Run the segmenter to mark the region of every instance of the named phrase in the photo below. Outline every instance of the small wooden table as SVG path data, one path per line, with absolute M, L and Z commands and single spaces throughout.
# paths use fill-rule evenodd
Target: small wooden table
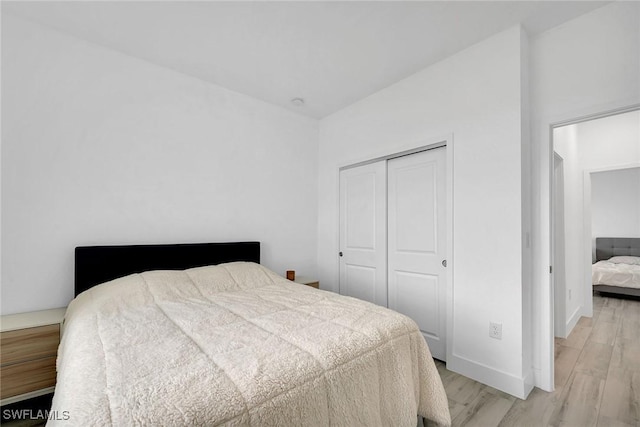
M 319 281 L 316 279 L 311 278 L 303 276 L 297 276 L 294 281 L 296 283 L 302 284 L 308 286 L 318 289 L 319 289 Z

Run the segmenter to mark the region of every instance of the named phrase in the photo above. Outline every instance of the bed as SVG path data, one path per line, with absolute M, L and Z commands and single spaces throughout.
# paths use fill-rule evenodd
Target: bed
M 51 413 L 65 415 L 49 420 L 50 425 L 153 425 L 304 426 L 325 425 L 348 426 L 415 426 L 417 415 L 437 425 L 451 425 L 447 396 L 428 348 L 416 324 L 405 316 L 367 302 L 304 286 L 288 281 L 259 264 L 259 245 L 256 241 L 235 244 L 177 245 L 77 248 L 76 253 L 76 296 L 67 309 L 57 363 L 58 375 Z
M 640 238 L 618 238 L 606 237 L 604 238 L 596 238 L 596 261 L 592 266 L 592 282 L 594 290 L 605 293 L 624 295 L 640 296 Z

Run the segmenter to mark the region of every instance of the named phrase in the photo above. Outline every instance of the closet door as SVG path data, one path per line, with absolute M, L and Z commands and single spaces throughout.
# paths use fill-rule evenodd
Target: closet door
M 446 253 L 446 183 L 446 148 L 439 148 L 389 160 L 388 166 L 388 299 L 389 307 L 412 318 L 418 325 L 428 343 L 433 357 L 443 361 L 446 357 L 446 268 L 443 263 Z
M 339 288 L 341 294 L 369 301 L 387 307 L 386 227 L 387 223 L 386 188 L 386 160 L 374 163 L 342 170 L 340 176 L 340 279 Z

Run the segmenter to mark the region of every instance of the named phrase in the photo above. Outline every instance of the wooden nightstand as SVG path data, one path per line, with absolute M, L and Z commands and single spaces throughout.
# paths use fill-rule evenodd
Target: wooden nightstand
M 319 282 L 318 280 L 303 276 L 299 276 L 295 278 L 294 282 L 312 287 L 318 289 L 319 289 Z
M 53 392 L 56 380 L 56 361 L 57 351 L 60 340 L 60 328 L 67 308 L 56 309 L 2 316 L 0 318 L 0 405 L 4 405 Z

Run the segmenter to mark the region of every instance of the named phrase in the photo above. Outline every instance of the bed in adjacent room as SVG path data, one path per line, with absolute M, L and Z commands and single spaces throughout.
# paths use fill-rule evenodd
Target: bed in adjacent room
M 608 238 L 596 238 L 596 261 L 592 266 L 592 282 L 594 290 L 601 292 L 616 294 L 640 296 L 640 238 Z
M 416 324 L 405 316 L 374 304 L 297 284 L 283 278 L 259 264 L 259 244 L 243 242 L 222 248 L 208 243 L 216 255 L 202 255 L 202 248 L 166 246 L 164 251 L 155 246 L 78 248 L 76 255 L 76 297 L 68 307 L 58 357 L 58 377 L 52 410 L 70 414 L 65 425 L 259 425 L 416 426 L 416 416 L 422 416 L 437 425 L 451 425 L 447 398 L 428 347 Z M 192 252 L 191 257 L 182 258 L 182 248 Z

